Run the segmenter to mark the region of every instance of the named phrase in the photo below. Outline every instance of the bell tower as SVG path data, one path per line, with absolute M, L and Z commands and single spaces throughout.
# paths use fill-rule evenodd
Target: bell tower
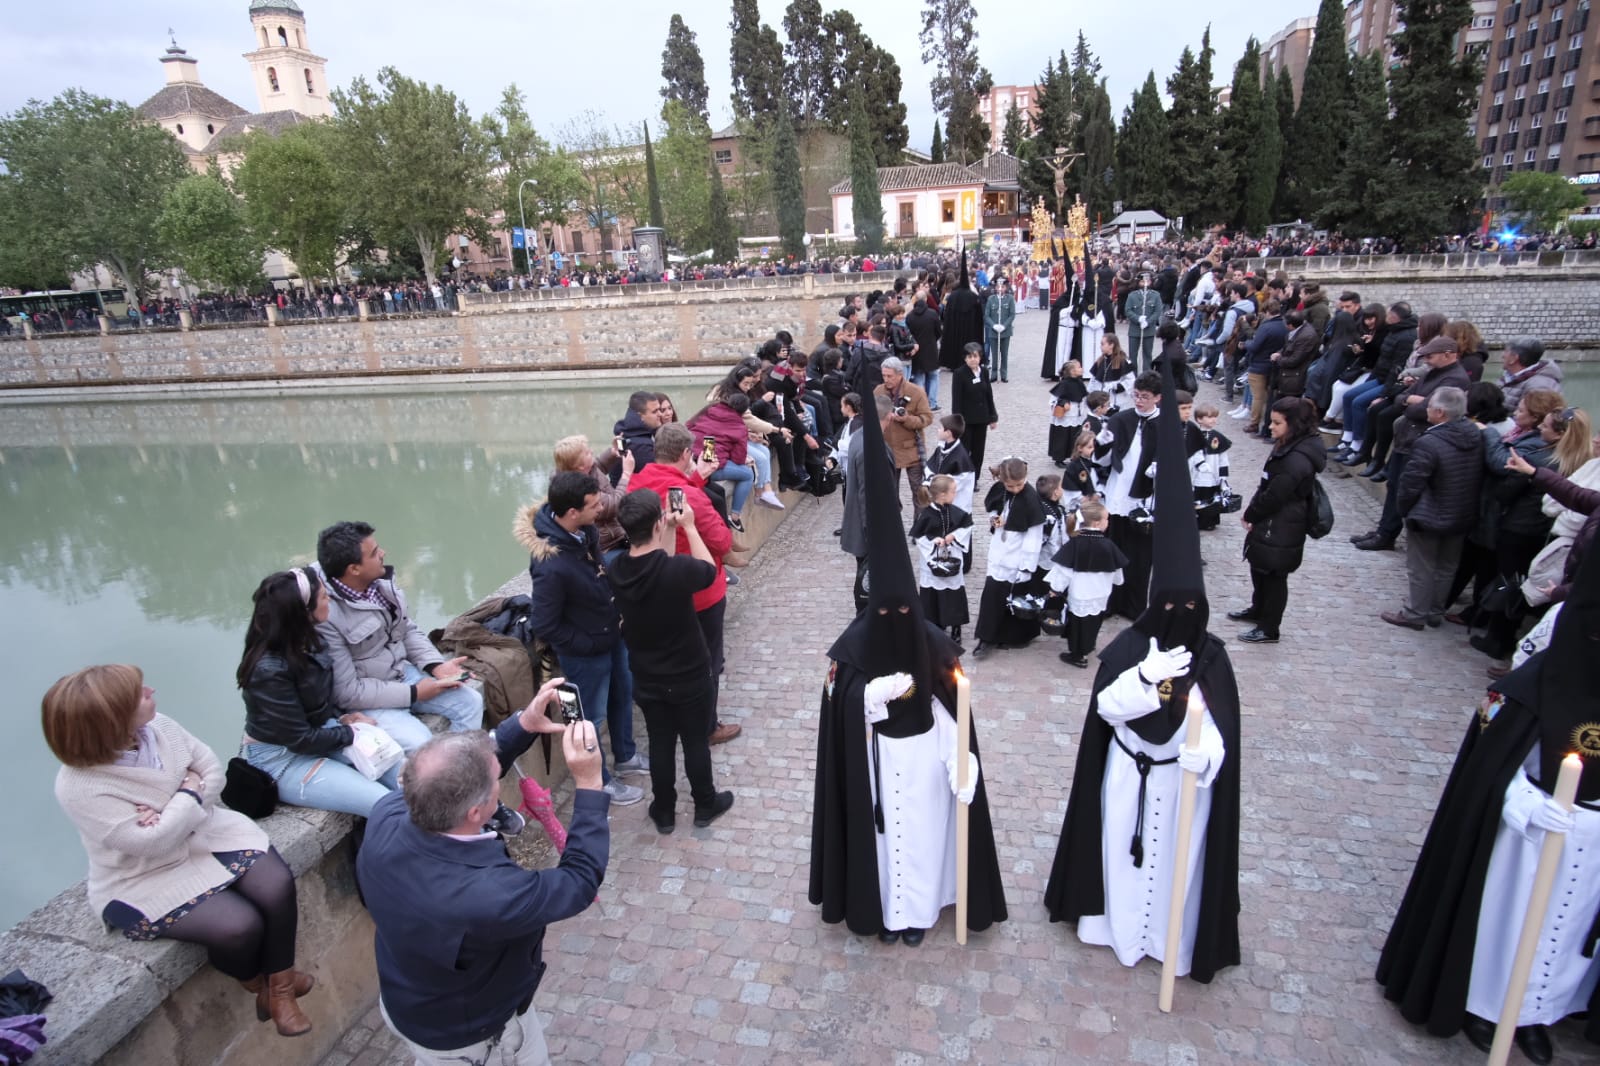
M 326 59 L 310 51 L 304 12 L 294 0 L 251 0 L 249 11 L 256 48 L 244 56 L 251 66 L 261 112 L 293 111 L 309 117 L 326 117 L 332 114 L 326 78 Z

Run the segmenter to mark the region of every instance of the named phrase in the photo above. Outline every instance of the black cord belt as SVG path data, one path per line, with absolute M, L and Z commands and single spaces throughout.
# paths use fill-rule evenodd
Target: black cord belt
M 1151 767 L 1169 765 L 1177 762 L 1177 756 L 1162 760 L 1156 760 L 1141 751 L 1137 753 L 1129 749 L 1113 730 L 1112 737 L 1116 744 L 1134 763 L 1139 774 L 1138 812 L 1130 847 L 1130 854 L 1136 868 L 1142 867 L 1144 855 L 1143 836 L 1148 779 L 1148 775 Z

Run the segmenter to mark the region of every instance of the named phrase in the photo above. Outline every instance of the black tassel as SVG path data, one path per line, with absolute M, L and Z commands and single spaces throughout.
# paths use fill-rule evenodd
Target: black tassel
M 1137 868 L 1141 868 L 1143 860 L 1144 854 L 1142 839 L 1142 833 L 1136 833 L 1133 837 L 1131 842 L 1130 853 L 1133 858 L 1133 865 Z
M 881 834 L 885 832 L 885 824 L 881 802 L 874 804 L 874 818 L 877 832 Z

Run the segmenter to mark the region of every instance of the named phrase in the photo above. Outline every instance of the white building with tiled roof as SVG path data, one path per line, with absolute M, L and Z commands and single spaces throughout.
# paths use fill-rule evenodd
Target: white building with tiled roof
M 930 239 L 950 244 L 978 237 L 984 230 L 1014 230 L 1017 199 L 1014 167 L 1005 174 L 1001 161 L 986 158 L 984 163 L 970 167 L 955 163 L 945 163 L 877 168 L 886 237 Z M 852 182 L 848 177 L 829 188 L 833 203 L 834 231 L 843 239 L 854 239 Z

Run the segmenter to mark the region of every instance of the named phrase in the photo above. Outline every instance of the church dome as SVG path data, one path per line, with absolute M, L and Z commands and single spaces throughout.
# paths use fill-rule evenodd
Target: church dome
M 251 0 L 249 8 L 251 14 L 262 12 L 278 11 L 303 16 L 303 11 L 294 0 Z

